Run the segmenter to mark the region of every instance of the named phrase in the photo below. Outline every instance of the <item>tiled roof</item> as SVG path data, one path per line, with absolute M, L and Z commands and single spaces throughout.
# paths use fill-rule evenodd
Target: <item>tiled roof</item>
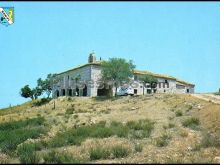
M 159 74 L 147 71 L 134 70 L 133 74 L 134 72 L 134 74 L 143 75 L 151 75 L 157 78 L 163 78 L 167 79 L 176 80 L 177 84 L 180 85 L 190 85 L 194 86 L 195 85 L 188 82 L 181 80 L 178 79 L 172 76 Z M 76 67 L 60 73 L 56 75 L 59 75 L 67 73 L 78 69 L 84 67 L 91 65 L 101 65 L 101 62 L 103 61 L 97 61 L 93 63 L 89 63 L 82 65 L 80 65 Z
M 56 74 L 59 75 L 64 74 L 78 69 L 81 68 L 91 65 L 100 65 L 101 63 L 101 61 L 96 61 L 98 62 L 83 64 L 85 65 L 80 65 L 76 67 L 63 72 Z
M 196 86 L 193 84 L 182 80 L 176 79 L 176 82 L 181 85 L 189 85 Z
M 157 78 L 163 78 L 167 79 L 176 80 L 177 84 L 180 85 L 190 85 L 194 86 L 195 85 L 188 82 L 181 80 L 178 79 L 172 76 L 159 74 L 147 71 L 142 71 L 136 70 L 135 69 L 134 74 L 145 75 L 151 75 Z
M 164 78 L 169 79 L 176 80 L 176 78 L 171 76 L 158 74 L 157 73 L 153 73 L 148 71 L 142 71 L 136 70 L 135 69 L 134 74 L 146 75 L 150 75 L 158 78 Z

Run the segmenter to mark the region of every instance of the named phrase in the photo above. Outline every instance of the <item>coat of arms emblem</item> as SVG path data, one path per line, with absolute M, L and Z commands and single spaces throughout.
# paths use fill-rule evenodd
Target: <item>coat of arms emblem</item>
M 0 23 L 6 26 L 10 25 L 14 23 L 14 7 L 0 7 Z

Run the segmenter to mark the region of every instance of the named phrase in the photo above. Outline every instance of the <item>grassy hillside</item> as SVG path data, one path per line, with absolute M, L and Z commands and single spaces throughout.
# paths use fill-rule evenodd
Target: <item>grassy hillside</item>
M 210 102 L 201 100 L 190 95 L 164 94 L 157 94 L 147 96 L 108 98 L 99 97 L 95 98 L 65 97 L 60 97 L 42 105 L 31 102 L 18 106 L 0 110 L 0 163 L 215 163 L 220 161 L 220 105 Z M 55 102 L 56 108 L 53 109 Z

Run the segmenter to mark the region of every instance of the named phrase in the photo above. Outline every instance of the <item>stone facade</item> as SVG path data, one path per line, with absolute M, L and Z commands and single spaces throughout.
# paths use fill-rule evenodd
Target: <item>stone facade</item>
M 94 53 L 89 55 L 88 61 L 89 63 L 72 69 L 61 73 L 56 76 L 56 80 L 53 86 L 52 93 L 53 97 L 66 96 L 91 96 L 105 95 L 104 89 L 100 89 L 101 71 L 100 61 L 96 61 Z M 158 82 L 156 88 L 150 92 L 161 93 L 194 93 L 194 84 L 192 84 L 182 81 L 170 76 L 166 76 L 152 73 L 145 71 L 135 71 L 132 80 L 133 81 L 132 85 L 135 94 L 140 95 L 149 93 L 149 88 L 145 88 L 139 80 L 140 76 L 147 75 L 151 75 L 157 78 Z M 115 89 L 115 88 L 111 89 L 114 96 Z

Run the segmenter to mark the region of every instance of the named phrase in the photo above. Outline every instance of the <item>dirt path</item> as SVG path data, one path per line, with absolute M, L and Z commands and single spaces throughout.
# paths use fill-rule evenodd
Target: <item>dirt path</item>
M 191 95 L 200 99 L 207 100 L 205 101 L 210 101 L 217 104 L 220 104 L 220 96 L 219 96 L 212 94 L 191 94 Z

